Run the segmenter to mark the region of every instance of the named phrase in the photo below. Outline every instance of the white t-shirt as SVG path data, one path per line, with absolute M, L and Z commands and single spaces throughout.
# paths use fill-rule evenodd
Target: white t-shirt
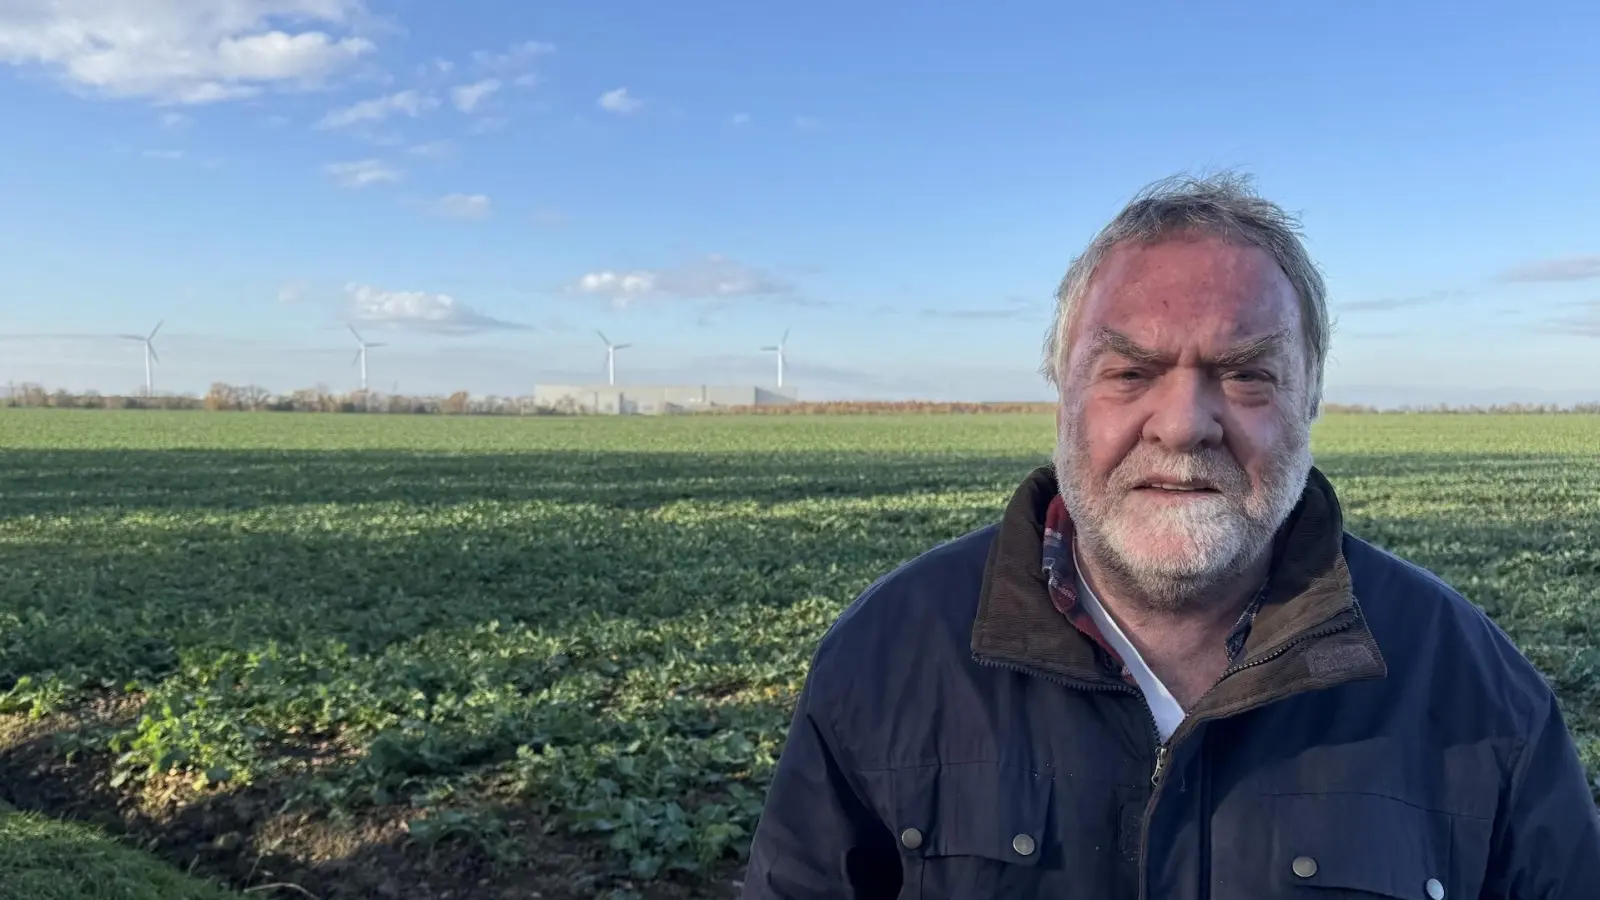
M 1073 549 L 1079 599 L 1098 626 L 1106 640 L 1123 660 L 1140 688 L 1154 716 L 1157 728 L 1162 740 L 1166 741 L 1185 717 L 1186 713 L 1170 692 L 1154 674 L 1113 618 L 1108 613 L 1082 577 L 1074 543 Z

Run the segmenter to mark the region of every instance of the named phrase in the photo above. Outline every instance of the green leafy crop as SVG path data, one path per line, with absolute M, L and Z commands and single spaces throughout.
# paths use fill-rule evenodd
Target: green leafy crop
M 99 728 L 61 731 L 59 751 L 107 759 L 112 786 L 132 796 L 183 785 L 177 803 L 266 788 L 287 807 L 335 823 L 387 809 L 404 816 L 415 852 L 464 839 L 498 860 L 525 853 L 527 824 L 599 846 L 608 878 L 647 880 L 738 861 L 746 849 L 815 641 L 862 588 L 897 564 L 995 518 L 1018 480 L 1048 457 L 1054 423 L 1042 416 L 785 417 L 682 419 L 517 419 L 12 411 L 0 413 L 0 718 L 38 724 L 112 700 L 135 700 L 137 712 Z M 1436 571 L 1489 611 L 1556 683 L 1590 767 L 1600 765 L 1600 656 L 1594 648 L 1600 565 L 1600 419 L 1584 416 L 1340 416 L 1317 425 L 1316 458 L 1341 492 L 1351 530 Z

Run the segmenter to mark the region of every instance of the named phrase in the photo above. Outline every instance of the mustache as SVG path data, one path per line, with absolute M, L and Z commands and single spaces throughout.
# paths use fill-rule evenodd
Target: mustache
M 1141 445 L 1126 457 L 1112 473 L 1110 479 L 1111 486 L 1121 491 L 1127 491 L 1154 480 L 1201 484 L 1227 494 L 1249 493 L 1250 483 L 1245 471 L 1224 452 L 1215 450 L 1192 454 L 1168 454 L 1155 450 L 1147 445 Z

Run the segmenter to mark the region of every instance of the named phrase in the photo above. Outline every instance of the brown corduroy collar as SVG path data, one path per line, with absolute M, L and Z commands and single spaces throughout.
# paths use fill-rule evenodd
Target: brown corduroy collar
M 1342 548 L 1342 514 L 1332 486 L 1321 472 L 1312 468 L 1299 503 L 1280 530 L 1279 551 L 1264 600 L 1240 659 L 1199 703 L 1210 715 L 1225 715 L 1301 691 L 1359 679 L 1384 677 L 1388 671 L 1357 604 Z M 1090 640 L 1063 618 L 1049 598 L 1047 575 L 1041 567 L 1045 510 L 1059 488 L 1052 465 L 1036 468 L 1011 497 L 991 546 L 972 632 L 971 649 L 975 659 L 1038 673 L 1081 687 L 1127 686 L 1118 675 L 1103 666 Z

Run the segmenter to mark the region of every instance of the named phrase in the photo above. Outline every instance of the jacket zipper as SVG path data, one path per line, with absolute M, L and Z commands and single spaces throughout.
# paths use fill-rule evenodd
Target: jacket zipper
M 1331 626 L 1327 626 L 1307 633 L 1285 644 L 1270 654 L 1240 665 L 1232 667 L 1223 673 L 1218 682 L 1237 673 L 1270 661 L 1279 657 L 1295 646 L 1309 640 L 1325 637 L 1348 629 L 1354 626 L 1357 617 L 1352 615 L 1343 621 Z
M 1159 787 L 1164 774 L 1169 755 L 1169 742 L 1163 740 L 1152 708 L 1140 689 L 1124 683 L 1087 682 L 1055 675 L 1033 668 L 995 660 L 975 654 L 974 658 L 980 665 L 1008 670 L 1070 688 L 1113 693 L 1125 693 L 1135 696 L 1145 711 L 1153 744 L 1156 748 L 1151 778 L 1153 788 Z M 1142 867 L 1144 836 L 1142 829 L 1139 852 L 1141 863 L 1140 885 L 1142 894 L 1144 878 Z M 1145 820 L 1148 820 L 1150 808 L 1147 804 Z
M 1157 783 L 1165 767 L 1167 752 L 1166 744 L 1162 741 L 1153 711 L 1143 693 L 1136 687 L 1122 683 L 1115 684 L 1084 681 L 1059 676 L 1030 667 L 994 660 L 987 657 L 975 656 L 975 661 L 984 666 L 1009 670 L 1071 688 L 1095 691 L 1129 694 L 1138 698 L 1145 711 L 1153 741 L 1156 746 L 1155 766 L 1152 776 L 1152 784 Z
M 974 655 L 974 660 L 983 666 L 1004 669 L 1045 680 L 1060 685 L 1077 689 L 1126 693 L 1142 696 L 1138 689 L 1130 685 L 1083 681 L 1056 675 L 1035 668 Z
M 1186 717 L 1166 743 L 1161 744 L 1157 754 L 1157 764 L 1152 779 L 1153 790 L 1142 819 L 1138 852 L 1139 860 L 1139 875 L 1138 900 L 1146 900 L 1148 888 L 1145 858 L 1150 824 L 1165 774 L 1165 768 L 1172 747 L 1180 740 L 1188 735 L 1205 718 L 1193 719 Z M 1320 638 L 1346 630 L 1355 624 L 1355 618 L 1350 618 L 1338 624 L 1314 630 L 1286 643 L 1271 653 L 1246 663 L 1229 667 L 1217 680 L 1213 686 L 1242 671 L 1274 660 L 1305 641 Z
M 1165 742 L 1160 742 L 1157 748 L 1155 763 L 1151 779 L 1152 788 L 1158 787 L 1165 773 L 1165 767 L 1169 753 L 1169 748 Z M 1159 742 L 1159 732 L 1157 736 Z
M 1059 676 L 1030 667 L 1000 661 L 975 655 L 973 659 L 983 666 L 1003 669 L 1038 678 L 1066 687 L 1084 690 L 1128 694 L 1138 698 L 1146 713 L 1153 739 L 1157 747 L 1154 781 L 1165 766 L 1165 750 L 1153 712 L 1143 694 L 1137 687 L 1121 683 L 1090 682 Z
M 1147 899 L 1147 868 L 1145 860 L 1151 818 L 1163 784 L 1172 748 L 1204 719 L 1185 718 L 1167 741 L 1162 741 L 1153 711 L 1141 691 L 1134 686 L 1083 681 L 1055 675 L 1030 667 L 995 660 L 974 654 L 975 661 L 984 666 L 1005 669 L 1067 687 L 1085 690 L 1131 694 L 1139 699 L 1147 714 L 1156 745 L 1155 760 L 1151 777 L 1152 791 L 1141 822 L 1138 852 L 1139 866 L 1138 899 Z M 1238 673 L 1274 660 L 1305 641 L 1320 638 L 1346 630 L 1355 624 L 1355 618 L 1351 617 L 1338 624 L 1314 630 L 1284 644 L 1270 654 L 1226 669 L 1214 685 Z

